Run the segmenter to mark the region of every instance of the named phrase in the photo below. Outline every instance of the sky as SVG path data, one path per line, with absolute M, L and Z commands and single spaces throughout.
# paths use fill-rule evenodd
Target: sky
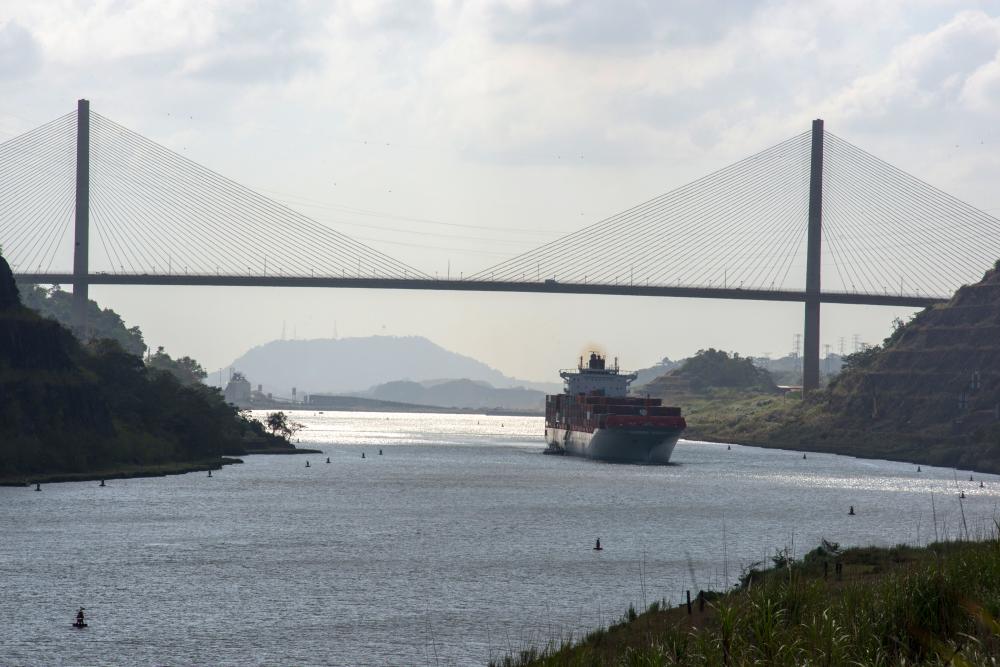
M 73 110 L 78 98 L 88 98 L 95 111 L 209 168 L 429 274 L 470 274 L 659 195 L 807 130 L 813 118 L 824 118 L 829 131 L 986 212 L 1000 212 L 1000 138 L 994 124 L 1000 107 L 1000 2 L 822 0 L 811 2 L 509 0 L 505 1 L 181 2 L 168 1 L 26 2 L 0 0 L 0 142 Z M 219 369 L 248 349 L 276 338 L 420 334 L 453 351 L 476 357 L 511 376 L 550 382 L 584 350 L 597 346 L 633 369 L 712 346 L 751 355 L 784 355 L 803 326 L 802 306 L 793 304 L 617 297 L 258 288 L 91 287 L 91 296 L 143 329 L 148 343 Z M 823 306 L 821 344 L 851 352 L 854 338 L 874 344 L 889 334 L 892 320 L 914 311 L 887 307 Z

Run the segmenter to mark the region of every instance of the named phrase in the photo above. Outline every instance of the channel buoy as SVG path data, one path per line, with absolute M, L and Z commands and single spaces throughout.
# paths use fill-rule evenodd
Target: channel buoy
M 207 475 L 210 479 L 212 476 L 212 470 L 208 470 L 208 473 Z
M 597 538 L 596 543 L 596 544 L 593 548 L 593 550 L 598 551 L 602 551 L 603 547 L 601 546 L 601 542 L 599 538 Z
M 379 455 L 382 456 L 383 454 L 383 450 L 381 449 L 379 449 Z
M 921 472 L 922 471 L 920 466 L 918 466 L 917 471 L 917 472 Z
M 973 481 L 973 476 L 971 475 L 970 474 L 969 481 Z
M 960 499 L 964 499 L 966 497 L 964 493 L 964 491 L 963 491 L 961 492 L 960 493 Z
M 984 482 L 982 481 L 980 481 L 980 485 L 979 486 L 980 488 L 984 488 Z
M 36 486 L 35 491 L 41 491 L 40 484 L 41 483 L 36 483 Z
M 307 460 L 305 463 L 305 467 L 310 467 L 310 462 Z
M 365 454 L 363 451 L 362 454 L 361 458 L 363 459 L 365 458 Z
M 99 486 L 101 487 L 105 487 L 106 486 L 105 482 L 106 481 L 102 479 Z
M 731 450 L 731 445 L 727 445 L 727 451 Z
M 331 463 L 331 461 L 329 457 L 326 458 L 326 463 L 329 464 Z
M 802 457 L 804 460 L 807 459 L 807 455 L 804 453 Z
M 855 511 L 853 506 L 852 504 L 849 508 L 849 516 L 853 516 L 855 515 Z

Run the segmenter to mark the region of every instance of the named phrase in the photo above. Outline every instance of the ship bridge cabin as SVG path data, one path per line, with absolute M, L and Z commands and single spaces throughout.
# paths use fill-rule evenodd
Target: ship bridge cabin
M 591 352 L 588 363 L 585 367 L 582 356 L 576 371 L 567 370 L 559 372 L 565 383 L 565 393 L 571 395 L 588 395 L 614 397 L 623 397 L 627 396 L 629 384 L 636 379 L 637 373 L 621 373 L 616 358 L 614 367 L 606 367 L 605 357 L 595 352 Z

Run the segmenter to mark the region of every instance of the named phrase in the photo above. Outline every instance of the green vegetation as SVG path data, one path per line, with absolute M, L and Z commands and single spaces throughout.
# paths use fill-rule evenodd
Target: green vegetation
M 690 394 L 670 397 L 671 401 L 681 406 L 688 425 L 684 438 L 766 446 L 774 441 L 775 433 L 782 429 L 799 413 L 801 406 L 801 393 L 767 394 L 737 390 L 714 390 L 701 394 Z
M 891 335 L 878 345 L 846 357 L 844 369 L 826 387 L 803 398 L 790 395 L 784 398 L 750 388 L 705 388 L 706 382 L 679 381 L 671 372 L 641 389 L 684 408 L 689 426 L 687 437 L 791 449 L 828 452 L 1000 473 L 1000 271 L 994 268 L 979 283 L 961 287 L 948 303 L 926 308 L 906 323 L 896 319 Z
M 786 552 L 776 552 L 772 569 L 749 568 L 736 590 L 726 593 L 704 593 L 695 598 L 690 616 L 685 606 L 671 607 L 665 602 L 655 603 L 641 615 L 631 608 L 616 625 L 593 632 L 577 643 L 569 641 L 542 651 L 530 648 L 491 664 L 497 667 L 552 667 L 702 665 L 992 665 L 1000 647 L 1000 543 L 995 536 L 985 541 L 936 543 L 927 547 L 859 548 L 841 551 L 836 544 L 826 542 L 797 562 Z
M 147 367 L 172 374 L 182 385 L 190 386 L 200 384 L 208 374 L 197 361 L 187 356 L 182 357 L 175 360 L 160 346 L 155 353 L 146 358 Z
M 268 415 L 266 421 L 266 426 L 271 432 L 275 436 L 279 435 L 286 439 L 291 437 L 296 432 L 302 428 L 301 424 L 289 420 L 287 415 L 282 411 L 277 411 Z
M 170 371 L 146 367 L 140 359 L 111 338 L 94 338 L 82 344 L 65 327 L 22 306 L 8 263 L 0 256 L 0 397 L 0 480 L 22 480 L 48 474 L 88 473 L 129 466 L 158 466 L 183 462 L 219 460 L 220 455 L 242 453 L 248 448 L 292 448 L 285 438 L 266 432 L 260 422 L 250 421 L 224 402 L 218 390 L 198 383 L 184 384 Z
M 774 383 L 769 372 L 754 365 L 752 359 L 712 348 L 706 350 L 700 350 L 693 356 L 683 361 L 680 366 L 634 390 L 638 393 L 647 393 L 666 396 L 676 402 L 676 397 L 694 395 L 700 398 L 711 394 L 716 390 L 758 393 L 776 393 L 778 389 Z
M 738 353 L 731 354 L 712 348 L 706 350 L 699 350 L 693 357 L 686 359 L 678 369 L 672 372 L 675 376 L 687 379 L 692 389 L 697 391 L 712 388 L 734 388 L 770 392 L 777 391 L 768 371 L 756 367 L 750 357 L 740 357 Z
M 147 348 L 141 331 L 138 326 L 126 327 L 119 315 L 111 309 L 102 309 L 94 300 L 89 300 L 87 307 L 88 332 L 74 332 L 84 343 L 99 339 L 110 339 L 116 341 L 124 351 L 140 357 L 145 354 Z M 72 293 L 65 292 L 57 285 L 48 290 L 33 284 L 20 284 L 18 287 L 23 305 L 45 317 L 55 321 L 72 330 Z
M 57 285 L 48 290 L 33 284 L 18 284 L 22 305 L 50 320 L 54 320 L 73 332 L 84 344 L 91 344 L 102 339 L 115 341 L 124 351 L 142 358 L 147 350 L 142 331 L 138 326 L 126 327 L 120 315 L 110 308 L 101 308 L 94 300 L 89 300 L 87 308 L 88 327 L 85 332 L 74 330 L 72 318 L 72 293 L 65 292 Z M 208 375 L 202 366 L 188 355 L 174 360 L 161 345 L 155 352 L 144 357 L 148 367 L 168 372 L 184 385 L 200 383 Z

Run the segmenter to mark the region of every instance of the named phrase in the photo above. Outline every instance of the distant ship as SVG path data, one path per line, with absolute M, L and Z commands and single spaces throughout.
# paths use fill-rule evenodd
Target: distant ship
M 578 369 L 559 372 L 565 383 L 564 394 L 546 395 L 546 438 L 548 445 L 545 453 L 574 455 L 607 461 L 658 464 L 668 463 L 678 439 L 687 426 L 679 407 L 664 407 L 660 399 L 632 397 L 627 396 L 629 384 L 636 379 L 637 374 L 620 372 L 616 358 L 614 367 L 608 368 L 602 355 L 592 351 L 586 367 L 581 356 Z

